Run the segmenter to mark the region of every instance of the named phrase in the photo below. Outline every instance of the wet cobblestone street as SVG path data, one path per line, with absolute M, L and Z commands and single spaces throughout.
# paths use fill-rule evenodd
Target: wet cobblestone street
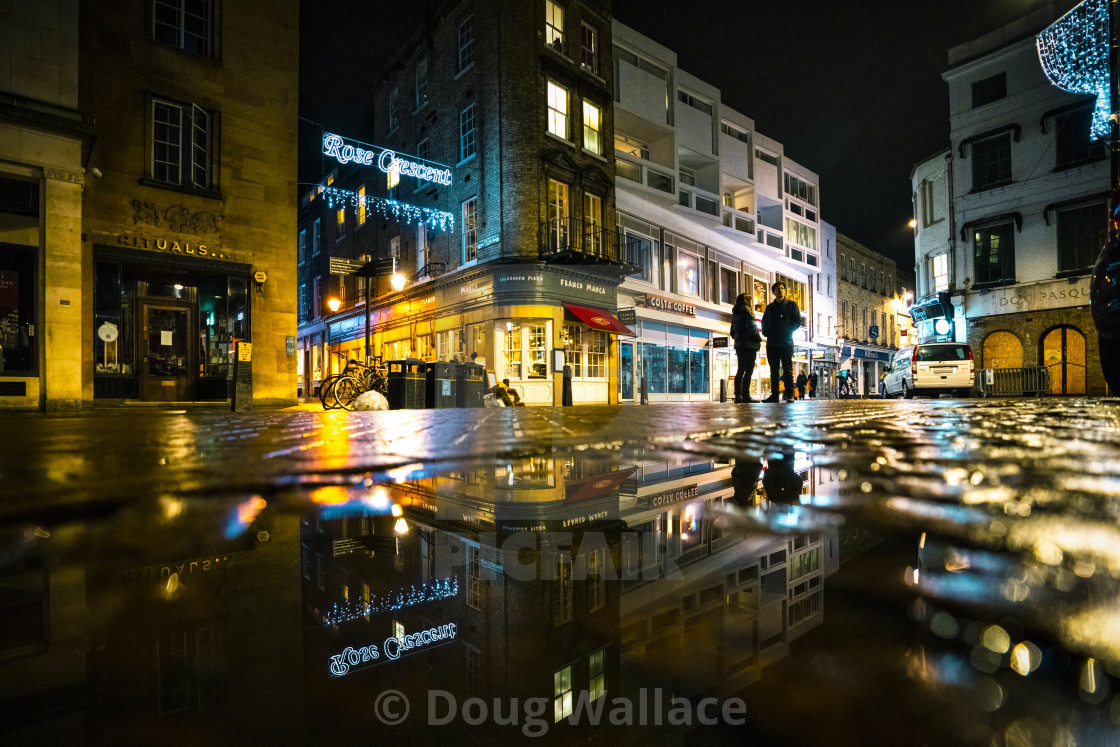
M 357 743 L 518 740 L 540 736 L 545 743 L 928 744 L 1117 744 L 1120 718 L 1120 400 L 822 401 L 775 405 L 711 404 L 350 413 L 295 409 L 236 414 L 206 408 L 0 415 L 0 575 L 5 585 L 2 701 L 22 714 L 2 730 L 17 743 Z M 652 719 L 653 692 L 693 709 L 688 724 Z M 717 709 L 742 702 L 746 715 L 702 719 L 705 698 Z M 608 704 L 598 727 L 584 707 L 606 694 Z M 499 705 L 521 718 L 515 725 L 494 717 Z M 264 711 L 276 716 L 248 724 L 239 714 Z M 412 707 L 403 719 L 384 693 Z M 169 717 L 181 736 L 169 742 Z

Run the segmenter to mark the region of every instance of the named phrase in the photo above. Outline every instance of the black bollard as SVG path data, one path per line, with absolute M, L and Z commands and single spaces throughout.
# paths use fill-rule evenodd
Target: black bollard
M 564 365 L 562 373 L 562 406 L 572 406 L 573 402 L 572 397 L 572 375 L 570 365 Z
M 720 396 L 719 401 L 722 403 L 726 403 L 727 399 L 727 379 L 720 379 Z

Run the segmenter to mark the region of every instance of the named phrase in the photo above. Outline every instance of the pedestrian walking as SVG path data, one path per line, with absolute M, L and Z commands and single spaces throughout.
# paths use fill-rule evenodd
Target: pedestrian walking
M 786 289 L 783 283 L 775 282 L 771 288 L 774 298 L 767 306 L 762 319 L 762 332 L 766 337 L 767 352 L 771 376 L 771 395 L 764 402 L 775 403 L 779 401 L 779 382 L 784 388 L 785 401 L 792 401 L 794 384 L 792 375 L 793 333 L 802 326 L 800 311 L 796 302 L 786 297 Z
M 798 374 L 796 381 L 797 393 L 797 398 L 802 400 L 806 398 L 806 391 L 808 383 L 808 378 L 803 371 Z
M 731 334 L 736 354 L 737 366 L 734 383 L 735 384 L 734 399 L 735 403 L 751 403 L 756 402 L 749 395 L 750 382 L 762 339 L 746 294 L 738 294 L 732 311 Z
M 819 378 L 817 372 L 812 372 L 808 378 L 808 390 L 810 399 L 815 399 Z

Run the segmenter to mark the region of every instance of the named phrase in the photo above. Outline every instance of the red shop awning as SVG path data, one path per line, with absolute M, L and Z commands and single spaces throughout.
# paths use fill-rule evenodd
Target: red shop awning
M 601 309 L 565 303 L 562 306 L 580 321 L 593 329 L 628 336 L 636 336 L 634 332 L 623 324 L 609 312 Z

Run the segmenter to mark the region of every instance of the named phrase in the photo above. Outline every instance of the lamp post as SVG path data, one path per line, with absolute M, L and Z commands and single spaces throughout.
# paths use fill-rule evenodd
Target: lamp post
M 366 264 L 355 274 L 366 279 L 365 302 L 365 356 L 367 364 L 371 361 L 371 331 L 370 308 L 373 296 L 372 290 L 377 277 L 389 275 L 391 287 L 397 292 L 403 289 L 406 283 L 406 279 L 396 271 L 396 258 L 374 259 Z

